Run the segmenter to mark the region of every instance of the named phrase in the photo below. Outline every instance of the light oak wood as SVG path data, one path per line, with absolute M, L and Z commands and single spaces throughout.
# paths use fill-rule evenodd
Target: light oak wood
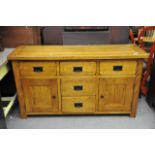
M 116 75 L 114 76 L 119 75 L 135 75 L 136 71 L 137 62 L 135 61 L 122 60 L 120 61 L 116 60 L 118 61 L 114 60 L 104 60 L 106 61 L 102 61 L 100 64 L 100 74 L 103 75 Z
M 134 45 L 107 45 L 105 46 L 25 46 L 17 48 L 8 58 L 13 61 L 13 67 L 17 90 L 20 108 L 21 117 L 25 118 L 29 115 L 50 115 L 85 114 L 92 114 L 96 115 L 105 114 L 128 114 L 132 117 L 136 116 L 137 105 L 139 93 L 140 80 L 142 71 L 143 59 L 148 57 L 147 53 Z M 76 74 L 74 71 L 74 66 L 76 71 Z
M 67 113 L 94 113 L 95 111 L 95 103 L 96 101 L 95 96 L 88 96 L 84 97 L 63 97 L 62 100 L 62 112 Z
M 15 51 L 11 53 L 8 57 L 9 60 L 94 60 L 113 59 L 127 59 L 142 58 L 146 58 L 149 56 L 146 52 L 135 45 L 131 44 L 127 44 L 129 45 L 96 45 L 74 46 L 76 45 L 64 46 L 24 46 L 18 47 Z
M 75 75 L 73 76 L 82 75 L 95 75 L 96 73 L 96 62 L 88 61 L 89 62 L 85 61 L 86 62 L 82 61 L 76 61 L 72 62 L 73 61 L 69 62 L 60 62 L 60 75 Z
M 57 78 L 58 92 L 58 98 L 59 102 L 58 100 L 59 104 L 59 111 L 60 113 L 62 108 L 61 105 L 61 82 L 59 77 L 60 69 L 60 62 L 57 62 Z
M 56 67 L 56 63 L 54 62 L 43 62 L 37 61 L 39 62 L 35 61 L 37 62 L 31 62 L 27 61 L 29 62 L 20 62 L 19 65 L 21 76 L 34 76 L 38 77 L 43 76 L 47 76 L 47 77 L 56 75 L 57 72 Z M 37 70 L 37 69 L 41 69 L 42 70 Z
M 128 111 L 104 111 L 102 112 L 96 111 L 94 112 L 85 113 L 79 112 L 81 113 L 77 113 L 73 112 L 75 113 L 68 112 L 64 113 L 66 112 L 56 112 L 58 113 L 46 112 L 42 113 L 38 112 L 33 112 L 28 114 L 28 116 L 34 116 L 41 115 L 39 116 L 44 115 L 59 116 L 68 115 L 66 116 L 73 115 L 92 115 L 90 116 L 94 115 L 92 116 L 99 115 L 103 116 L 104 114 L 109 115 L 116 115 L 114 114 L 119 115 L 123 115 L 121 114 L 126 115 L 130 115 L 130 112 Z
M 97 82 L 95 78 L 76 79 L 72 79 L 68 78 L 69 79 L 62 79 L 61 82 L 61 90 L 62 96 L 79 96 L 92 95 L 96 95 L 97 83 L 95 82 Z
M 143 62 L 144 61 L 141 60 L 137 61 L 137 66 L 136 77 L 134 82 L 133 95 L 134 93 L 132 100 L 132 105 L 131 103 L 132 108 L 131 106 L 131 112 L 130 116 L 132 117 L 136 117 L 136 115 L 138 104 L 138 100 L 140 88 L 141 78 L 143 67 Z
M 27 113 L 32 112 L 42 112 L 40 113 L 49 112 L 58 112 L 58 94 L 57 85 L 57 81 L 56 79 L 48 80 L 32 79 L 34 80 L 27 79 L 23 79 L 25 80 L 22 80 L 23 89 L 25 102 L 26 106 L 26 111 Z
M 97 83 L 96 98 L 97 99 L 96 106 L 96 112 L 99 112 L 99 81 L 100 77 L 99 79 L 100 71 L 100 62 L 98 59 L 97 63 L 97 67 L 96 71 L 97 69 L 96 73 Z
M 114 78 L 110 78 L 106 79 L 102 78 L 101 80 L 100 78 L 99 99 L 99 111 L 131 111 L 131 107 L 133 92 L 133 88 L 134 78 L 120 78 L 118 79 Z
M 18 96 L 17 94 L 20 110 L 20 114 L 22 118 L 26 118 L 27 116 L 26 110 L 26 106 L 24 98 L 23 86 L 22 86 L 20 73 L 19 66 L 19 62 L 13 61 L 12 63 L 13 69 L 15 80 L 17 91 Z

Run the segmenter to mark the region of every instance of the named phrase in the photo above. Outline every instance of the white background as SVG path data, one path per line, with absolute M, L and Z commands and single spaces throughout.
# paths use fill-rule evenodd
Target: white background
M 0 131 L 0 154 L 3 155 L 32 155 L 110 155 L 150 155 L 154 154 L 154 140 L 155 138 L 153 130 L 99 130 L 101 129 L 95 130 L 76 130 L 78 129 L 70 130 L 61 129 L 54 130 L 45 130 L 10 130 Z
M 155 5 L 153 0 L 142 1 L 138 0 L 73 0 L 41 0 L 43 1 L 35 0 L 0 0 L 0 25 L 3 26 L 71 26 L 151 26 L 155 25 L 155 11 L 154 7 Z M 108 154 L 115 155 L 115 154 L 122 155 L 139 155 L 143 154 L 148 155 L 155 154 L 155 134 L 154 130 L 85 130 L 62 130 L 56 129 L 58 130 L 0 130 L 0 155 L 49 155 L 110 155 Z M 132 118 L 134 122 L 134 118 Z
M 0 25 L 21 25 L 28 26 L 32 25 L 41 26 L 53 25 L 55 26 L 59 25 L 68 26 L 73 25 L 78 26 L 78 25 L 82 26 L 93 25 L 102 26 L 106 25 L 108 26 L 113 25 L 118 26 L 122 25 L 123 26 L 138 26 L 145 25 L 145 26 L 154 24 L 155 14 L 154 0 L 96 0 L 0 0 Z

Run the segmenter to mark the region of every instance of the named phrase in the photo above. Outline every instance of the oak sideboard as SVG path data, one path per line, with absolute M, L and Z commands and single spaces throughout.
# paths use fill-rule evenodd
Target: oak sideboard
M 15 49 L 7 58 L 12 61 L 12 63 L 20 108 L 20 113 L 22 118 L 32 115 L 82 115 L 89 114 L 93 115 L 110 114 L 126 114 L 132 117 L 136 116 L 137 107 L 140 85 L 143 66 L 143 59 L 149 57 L 146 52 L 135 45 L 131 44 L 127 44 L 125 45 L 104 45 L 64 46 L 21 46 Z

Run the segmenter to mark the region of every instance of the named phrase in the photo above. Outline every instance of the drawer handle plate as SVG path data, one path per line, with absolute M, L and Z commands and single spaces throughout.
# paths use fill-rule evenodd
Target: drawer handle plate
M 116 71 L 122 71 L 123 70 L 123 66 L 121 65 L 119 66 L 113 66 L 113 70 Z
M 74 107 L 77 108 L 82 108 L 83 107 L 83 103 L 74 103 Z
M 82 91 L 83 90 L 83 86 L 74 86 L 74 90 L 77 91 Z
M 73 67 L 73 72 L 82 72 L 83 70 L 83 68 L 81 67 Z
M 39 67 L 41 66 L 37 67 L 33 67 L 33 71 L 38 73 L 43 72 L 43 67 Z

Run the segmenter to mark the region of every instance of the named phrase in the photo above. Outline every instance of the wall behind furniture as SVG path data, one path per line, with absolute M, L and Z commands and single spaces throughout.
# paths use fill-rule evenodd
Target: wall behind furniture
M 26 45 L 41 44 L 40 29 L 40 27 L 24 26 L 2 26 L 1 28 L 0 26 L 0 31 L 2 39 L 3 46 L 7 48 L 12 47 L 16 47 L 20 45 Z
M 0 51 L 4 50 L 3 49 L 2 36 L 0 32 Z
M 127 26 L 46 26 L 42 27 L 38 26 L 4 26 L 0 27 L 0 43 L 1 47 L 2 45 L 6 48 L 12 47 L 10 48 L 16 47 L 22 45 L 34 45 L 38 44 L 49 45 L 72 45 L 85 44 L 83 45 L 92 44 L 124 44 L 129 43 L 129 27 Z
M 129 27 L 127 26 L 53 26 L 55 27 L 50 26 L 48 27 L 43 27 L 41 33 L 42 31 L 42 38 L 43 44 L 48 45 L 57 44 L 61 45 L 62 44 L 66 45 L 89 44 L 122 44 L 129 43 Z

